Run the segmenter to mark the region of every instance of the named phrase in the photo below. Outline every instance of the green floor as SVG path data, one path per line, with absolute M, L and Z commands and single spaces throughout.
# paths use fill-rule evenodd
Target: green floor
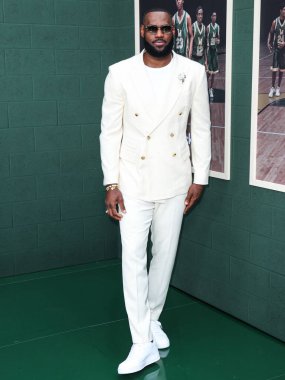
M 157 363 L 134 375 L 120 376 L 116 374 L 118 363 L 125 359 L 131 344 L 122 295 L 121 270 L 119 261 L 115 260 L 96 264 L 74 267 L 9 278 L 0 279 L 0 380 L 107 380 L 125 378 L 129 379 L 160 380 L 227 380 L 231 379 L 258 380 L 285 380 L 285 344 L 248 326 L 241 322 L 171 287 L 161 320 L 171 340 L 171 349 L 162 352 L 163 358 Z

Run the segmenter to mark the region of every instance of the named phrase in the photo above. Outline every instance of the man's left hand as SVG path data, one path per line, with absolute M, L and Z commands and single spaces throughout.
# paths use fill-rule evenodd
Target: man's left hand
M 202 194 L 204 189 L 204 185 L 194 184 L 192 184 L 189 189 L 185 200 L 185 205 L 184 214 L 187 214 L 193 206 L 197 203 L 200 198 Z

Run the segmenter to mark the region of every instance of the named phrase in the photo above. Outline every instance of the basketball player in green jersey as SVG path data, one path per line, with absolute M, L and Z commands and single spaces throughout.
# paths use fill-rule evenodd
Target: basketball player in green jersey
M 179 54 L 186 57 L 191 58 L 192 52 L 193 38 L 192 25 L 192 21 L 190 15 L 185 11 L 183 7 L 184 3 L 184 0 L 176 0 L 177 11 L 174 15 L 172 19 L 175 28 L 174 47 L 174 51 Z
M 209 94 L 210 98 L 214 98 L 214 93 L 213 88 L 215 75 L 219 72 L 218 59 L 218 55 L 217 46 L 220 42 L 220 26 L 216 22 L 217 15 L 214 11 L 211 16 L 211 23 L 207 27 L 207 56 L 208 66 L 209 88 Z
M 196 20 L 193 24 L 192 26 L 193 34 L 193 43 L 192 60 L 198 62 L 206 67 L 207 67 L 207 59 L 206 50 L 207 46 L 206 33 L 206 28 L 202 21 L 203 21 L 203 9 L 200 5 L 196 11 Z
M 268 95 L 270 98 L 274 96 L 280 96 L 280 89 L 283 76 L 283 72 L 285 71 L 285 18 L 285 2 L 280 5 L 280 16 L 275 19 L 272 24 L 268 37 L 267 45 L 270 52 L 274 51 L 273 52 L 273 61 L 271 69 L 272 71 L 272 86 Z M 279 71 L 278 85 L 275 89 L 275 85 L 277 74 Z M 273 39 L 273 44 L 271 43 Z

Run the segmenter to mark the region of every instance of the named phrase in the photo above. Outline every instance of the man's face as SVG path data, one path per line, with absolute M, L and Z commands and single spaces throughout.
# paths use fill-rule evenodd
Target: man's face
M 285 18 L 285 6 L 284 8 L 280 10 L 280 17 Z
M 176 0 L 176 5 L 178 10 L 181 10 L 183 7 L 184 0 Z
M 211 19 L 213 24 L 217 23 L 216 22 L 216 18 L 217 19 L 216 13 L 214 13 L 213 15 L 212 13 Z
M 203 19 L 203 10 L 201 9 L 200 8 L 196 16 L 198 23 L 202 23 Z
M 172 21 L 171 17 L 168 13 L 162 12 L 150 12 L 145 16 L 144 23 L 141 27 L 141 36 L 144 40 L 145 46 L 145 50 L 151 55 L 157 57 L 162 57 L 166 56 L 171 53 L 173 45 L 173 37 L 174 29 L 172 25 Z M 171 33 L 165 33 L 159 28 L 156 33 L 151 33 L 144 27 L 153 26 L 161 27 L 166 25 L 172 27 Z

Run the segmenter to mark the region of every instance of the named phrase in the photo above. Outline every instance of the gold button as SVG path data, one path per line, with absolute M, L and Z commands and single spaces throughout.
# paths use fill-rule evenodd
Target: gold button
M 174 137 L 174 134 L 172 133 L 171 132 L 170 137 Z
M 176 153 L 173 153 L 172 157 L 176 157 Z
M 135 116 L 138 117 L 140 115 L 137 113 L 135 113 Z
M 148 135 L 147 138 L 149 140 L 152 138 Z
M 141 156 L 141 160 L 145 160 L 145 156 Z
M 179 115 L 180 116 L 184 113 L 182 112 L 180 112 Z

